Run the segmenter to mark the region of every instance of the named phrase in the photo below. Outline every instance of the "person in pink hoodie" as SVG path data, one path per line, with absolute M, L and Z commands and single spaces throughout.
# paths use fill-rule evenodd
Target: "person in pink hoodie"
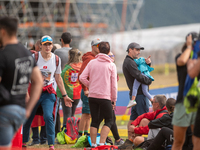
M 92 120 L 90 129 L 90 133 L 92 145 L 92 147 L 96 147 L 97 146 L 96 142 L 97 130 L 99 127 L 99 120 L 98 116 L 103 116 L 105 121 L 105 122 L 101 130 L 100 137 L 100 141 L 99 145 L 104 145 L 105 142 L 113 122 L 112 120 L 113 114 L 112 112 L 116 104 L 117 96 L 117 75 L 116 66 L 113 62 L 113 59 L 108 56 L 108 54 L 110 51 L 110 46 L 108 42 L 101 42 L 99 45 L 99 51 L 100 53 L 96 55 L 96 59 L 91 60 L 86 67 L 82 73 L 79 78 L 82 83 L 89 89 L 89 103 L 91 114 Z M 88 77 L 90 78 L 88 81 Z

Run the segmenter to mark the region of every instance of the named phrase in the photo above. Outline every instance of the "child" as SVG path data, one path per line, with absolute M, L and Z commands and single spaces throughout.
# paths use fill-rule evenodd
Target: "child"
M 134 61 L 135 61 L 137 65 L 139 70 L 141 71 L 143 75 L 148 77 L 154 81 L 154 79 L 150 74 L 150 72 L 154 70 L 153 68 L 146 64 L 145 59 L 146 58 L 141 57 L 138 59 L 134 59 Z M 132 93 L 132 99 L 130 100 L 128 106 L 127 104 L 127 108 L 129 108 L 135 106 L 137 104 L 135 100 L 137 93 L 137 91 L 141 83 L 135 79 L 134 81 Z M 144 95 L 151 101 L 153 100 L 153 98 L 148 91 L 148 85 L 142 84 L 142 90 Z

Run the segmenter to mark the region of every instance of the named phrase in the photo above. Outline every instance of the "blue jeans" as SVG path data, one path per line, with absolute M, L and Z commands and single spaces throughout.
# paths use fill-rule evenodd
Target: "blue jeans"
M 40 144 L 46 143 L 47 138 L 46 135 L 46 127 L 45 126 L 41 126 L 40 136 L 38 130 L 39 130 L 38 127 L 32 127 L 33 137 L 32 135 L 33 142 L 37 144 L 42 143 Z
M 137 105 L 133 106 L 131 109 L 131 113 L 130 120 L 134 120 L 139 116 L 145 113 L 149 112 L 149 100 L 143 95 L 137 95 L 135 101 L 136 99 Z M 130 98 L 131 100 L 131 97 Z
M 29 118 L 25 124 L 24 123 L 23 130 L 23 143 L 25 143 L 29 141 L 29 133 L 30 127 L 37 110 L 38 106 L 41 105 L 43 110 L 43 115 L 46 127 L 46 132 L 47 136 L 48 144 L 49 145 L 53 144 L 54 146 L 55 134 L 55 127 L 53 119 L 53 110 L 54 104 L 56 100 L 56 98 L 54 94 L 44 93 L 42 93 L 39 100 L 33 110 Z
M 3 146 L 9 146 L 14 135 L 22 124 L 25 122 L 26 118 L 26 112 L 25 108 L 22 107 L 18 105 L 6 105 L 4 106 L 0 106 L 0 145 Z

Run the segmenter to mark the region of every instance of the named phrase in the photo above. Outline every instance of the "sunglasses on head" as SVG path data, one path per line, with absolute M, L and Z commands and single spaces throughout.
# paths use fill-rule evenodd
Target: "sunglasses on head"
M 48 37 L 44 37 L 46 38 L 43 38 L 41 42 L 47 42 L 48 41 L 53 42 L 52 38 Z

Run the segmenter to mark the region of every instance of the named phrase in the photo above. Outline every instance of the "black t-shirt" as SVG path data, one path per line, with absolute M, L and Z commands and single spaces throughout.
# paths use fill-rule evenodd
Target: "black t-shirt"
M 35 61 L 31 54 L 23 45 L 19 44 L 9 44 L 11 45 L 6 45 L 0 52 L 0 76 L 2 77 L 1 84 L 9 91 L 11 98 L 9 102 L 10 103 L 1 103 L 0 105 L 4 105 L 15 104 L 25 107 L 25 98 L 29 82 L 33 67 L 37 66 L 36 65 Z
M 178 103 L 183 102 L 183 94 L 185 82 L 187 74 L 187 67 L 186 65 L 182 66 L 178 66 L 177 63 L 177 59 L 180 57 L 181 53 L 179 53 L 175 58 L 177 73 L 178 81 L 179 85 L 178 90 L 177 100 L 176 102 Z
M 178 66 L 177 63 L 177 59 L 180 57 L 181 53 L 179 53 L 175 58 L 177 73 L 178 81 L 179 85 L 178 90 L 177 100 L 176 103 L 182 103 L 183 101 L 183 97 L 184 99 L 183 94 L 185 84 L 185 82 L 187 75 L 187 67 L 186 65 L 182 66 Z M 200 79 L 200 73 L 198 76 L 198 79 Z

